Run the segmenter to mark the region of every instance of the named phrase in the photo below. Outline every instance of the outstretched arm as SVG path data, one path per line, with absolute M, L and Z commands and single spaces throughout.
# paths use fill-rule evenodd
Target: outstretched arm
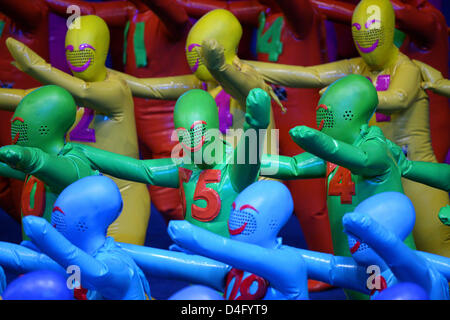
M 19 69 L 44 84 L 54 84 L 62 87 L 69 91 L 75 99 L 78 104 L 84 105 L 86 104 L 98 111 L 111 117 L 123 115 L 123 109 L 127 95 L 126 86 L 119 81 L 107 78 L 103 81 L 88 82 L 68 74 L 53 67 L 32 50 L 22 43 L 12 38 L 7 38 L 6 44 L 12 56 L 15 59 L 14 63 Z
M 26 90 L 22 89 L 14 89 L 0 88 L 0 109 L 3 110 L 11 111 L 15 111 L 18 105 L 25 95 L 26 95 L 32 91 L 36 89 L 35 88 Z
M 202 89 L 202 82 L 194 75 L 186 75 L 166 77 L 156 78 L 138 78 L 131 75 L 114 70 L 108 69 L 111 73 L 116 75 L 126 81 L 132 92 L 133 96 L 142 98 L 166 100 L 176 100 L 185 92 L 192 89 Z
M 101 172 L 121 179 L 139 182 L 154 185 L 174 188 L 178 187 L 178 165 L 172 158 L 145 160 L 140 160 L 89 146 L 74 143 L 70 143 L 73 147 L 84 155 L 94 168 L 96 168 Z
M 270 83 L 295 88 L 322 88 L 347 75 L 353 73 L 352 60 L 343 60 L 315 66 L 306 67 L 254 61 L 246 60 L 241 60 L 245 63 L 255 68 L 258 73 L 263 76 L 264 80 Z
M 35 251 L 20 245 L 6 242 L 0 242 L 0 266 L 19 274 L 26 273 L 38 270 L 51 270 L 63 273 L 66 273 L 64 268 L 46 255 Z
M 32 216 L 28 216 L 23 219 L 23 227 L 26 234 L 41 251 L 49 256 L 64 268 L 74 265 L 78 266 L 81 271 L 81 280 L 82 286 L 88 289 L 111 293 L 111 291 L 124 293 L 128 287 L 131 276 L 118 258 L 109 259 L 108 263 L 102 262 L 75 246 L 54 228 L 43 218 Z
M 247 97 L 252 89 L 256 88 L 260 88 L 264 90 L 284 109 L 281 103 L 271 87 L 265 83 L 262 76 L 257 73 L 251 66 L 244 64 L 236 57 L 232 65 L 225 63 L 224 48 L 214 39 L 208 39 L 203 41 L 201 49 L 199 48 L 195 48 L 214 78 L 224 89 L 228 93 L 232 96 L 239 102 L 241 106 L 245 105 Z
M 261 165 L 261 176 L 271 177 L 283 180 L 301 179 L 318 178 L 325 177 L 326 173 L 326 162 L 315 155 L 305 152 L 293 157 L 266 154 L 262 156 Z
M 424 63 L 417 60 L 412 60 L 420 69 L 423 81 L 421 85 L 424 90 L 430 90 L 438 94 L 446 97 L 450 97 L 450 80 L 444 78 L 441 72 L 437 70 L 429 65 Z
M 402 176 L 406 178 L 423 184 L 450 192 L 450 165 L 443 163 L 437 163 L 417 161 L 412 161 L 407 158 L 400 147 L 391 141 L 387 140 L 389 148 L 391 151 L 401 171 Z
M 426 264 L 422 257 L 405 245 L 402 240 L 398 238 L 395 234 L 383 227 L 370 217 L 359 213 L 347 213 L 343 218 L 343 225 L 346 233 L 351 234 L 365 243 L 375 251 L 387 264 L 399 281 L 404 282 L 412 282 L 418 284 L 428 292 L 431 290 L 431 278 Z
M 265 133 L 263 134 L 260 130 L 266 130 L 270 121 L 270 109 L 271 107 L 269 95 L 261 89 L 257 88 L 250 91 L 246 101 L 246 110 L 244 127 L 244 131 L 236 148 L 234 154 L 234 160 L 230 170 L 230 179 L 236 192 L 240 192 L 252 183 L 256 181 L 260 168 Z
M 153 276 L 189 282 L 206 285 L 220 291 L 224 291 L 225 277 L 230 268 L 223 263 L 203 257 L 202 256 L 147 247 L 124 243 L 119 243 L 120 247 L 126 251 L 144 272 Z
M 270 282 L 273 287 L 293 298 L 307 297 L 306 272 L 306 266 L 300 256 L 293 256 L 289 249 L 267 249 L 259 246 L 225 238 L 193 225 L 186 221 L 171 221 L 168 228 L 168 232 L 174 242 L 183 247 L 191 251 L 222 262 L 242 270 L 257 274 Z
M 13 168 L 27 174 L 33 175 L 54 189 L 61 191 L 70 184 L 85 176 L 91 175 L 93 171 L 85 164 L 81 160 L 74 157 L 62 157 L 49 154 L 37 148 L 23 147 L 15 145 L 0 147 L 0 160 L 5 162 Z
M 315 129 L 304 126 L 298 126 L 290 130 L 290 134 L 293 140 L 301 147 L 307 151 L 325 160 L 346 168 L 355 173 L 370 177 L 385 173 L 389 167 L 388 158 L 386 155 L 386 147 L 376 139 L 368 140 L 359 147 L 354 146 L 335 139 Z

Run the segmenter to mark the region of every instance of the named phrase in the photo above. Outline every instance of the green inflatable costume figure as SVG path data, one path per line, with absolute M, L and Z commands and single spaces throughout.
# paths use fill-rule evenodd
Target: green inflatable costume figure
M 71 148 L 65 142 L 66 134 L 73 124 L 76 117 L 76 104 L 70 93 L 63 88 L 53 85 L 47 85 L 34 90 L 23 98 L 17 108 L 11 120 L 11 129 L 12 145 L 1 147 L 0 152 L 0 175 L 18 179 L 25 180 L 21 198 L 21 216 L 33 215 L 43 217 L 49 222 L 54 202 L 61 191 L 70 184 L 83 177 L 99 173 L 92 169 L 89 163 L 82 154 Z
M 246 187 L 257 180 L 260 168 L 260 161 L 265 133 L 270 121 L 270 97 L 264 90 L 257 88 L 251 90 L 247 97 L 244 130 L 234 150 L 223 140 L 219 128 L 218 108 L 212 96 L 204 90 L 194 89 L 185 93 L 177 100 L 174 111 L 174 125 L 179 143 L 173 152 L 171 158 L 143 160 L 139 160 L 88 146 L 72 143 L 73 147 L 83 152 L 93 165 L 102 172 L 121 179 L 135 181 L 157 186 L 179 188 L 181 195 L 183 210 L 186 220 L 217 234 L 228 237 L 228 220 L 234 198 Z M 180 158 L 179 151 L 183 153 Z

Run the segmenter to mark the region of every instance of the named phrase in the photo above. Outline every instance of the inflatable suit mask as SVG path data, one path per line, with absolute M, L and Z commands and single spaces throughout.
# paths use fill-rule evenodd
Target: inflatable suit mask
M 213 77 L 204 65 L 197 53 L 194 47 L 201 47 L 203 40 L 214 39 L 224 47 L 225 62 L 230 65 L 237 53 L 239 43 L 243 33 L 241 24 L 235 16 L 229 11 L 222 9 L 217 9 L 209 12 L 200 18 L 191 29 L 187 37 L 186 44 L 186 55 L 188 63 L 193 73 L 201 80 L 207 82 L 214 81 Z
M 368 79 L 360 75 L 349 75 L 336 81 L 329 86 L 319 101 L 316 111 L 316 119 L 318 130 L 336 139 L 352 144 L 357 136 L 359 135 L 361 126 L 367 124 L 375 111 L 378 104 L 378 98 L 376 89 Z
M 66 35 L 65 46 L 66 57 L 68 65 L 74 76 L 89 82 L 104 80 L 106 73 L 105 63 L 109 49 L 110 35 L 107 25 L 104 20 L 97 16 L 93 15 L 87 15 L 79 17 L 73 21 Z
M 412 232 L 415 222 L 415 211 L 412 203 L 407 196 L 398 192 L 384 192 L 373 196 L 363 201 L 355 208 L 354 212 L 364 214 L 369 216 L 383 227 L 390 231 L 403 240 Z M 382 265 L 382 259 L 366 244 L 349 235 L 348 238 L 350 251 L 355 261 L 362 265 Z M 388 212 L 385 208 L 389 208 Z
M 105 241 L 108 226 L 116 220 L 122 211 L 123 205 L 122 198 L 118 187 L 112 180 L 104 176 L 91 176 L 80 179 L 68 186 L 59 196 L 55 202 L 50 223 L 73 244 L 86 252 L 93 254 L 96 250 L 102 246 Z
M 372 68 L 376 70 L 380 70 L 384 68 L 389 61 L 393 59 L 394 55 L 397 51 L 394 43 L 395 21 L 395 15 L 393 7 L 389 0 L 362 0 L 355 9 L 352 18 L 352 34 L 355 45 L 359 53 L 366 63 Z
M 274 247 L 277 243 L 277 236 L 282 227 L 286 224 L 293 211 L 293 202 L 292 197 L 287 187 L 283 184 L 277 181 L 269 180 L 262 180 L 252 184 L 245 189 L 238 195 L 233 203 L 228 223 L 230 238 L 239 241 L 256 244 L 267 248 Z
M 11 120 L 11 132 L 12 144 L 15 144 L 26 147 L 36 147 L 48 151 L 53 150 L 56 154 L 64 143 L 66 134 L 73 124 L 76 117 L 76 105 L 72 96 L 67 90 L 55 85 L 48 85 L 39 88 L 26 95 L 19 104 Z
M 190 154 L 192 159 L 198 159 L 197 153 L 201 153 L 201 157 L 202 161 L 207 159 L 203 159 L 204 151 L 207 146 L 213 143 L 214 139 L 211 134 L 212 131 L 219 132 L 219 127 L 218 108 L 214 99 L 208 92 L 198 89 L 193 89 L 183 94 L 177 101 L 174 110 L 174 126 L 176 129 L 178 138 L 185 154 Z

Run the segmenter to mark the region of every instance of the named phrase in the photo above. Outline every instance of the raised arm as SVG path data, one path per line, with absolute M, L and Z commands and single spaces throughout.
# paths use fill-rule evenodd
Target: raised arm
M 422 78 L 423 81 L 421 85 L 424 90 L 430 90 L 440 95 L 450 98 L 450 80 L 444 78 L 441 72 L 427 64 L 414 59 L 413 61 L 419 68 L 421 72 Z
M 202 82 L 194 75 L 186 75 L 156 78 L 138 78 L 131 75 L 114 70 L 108 68 L 108 71 L 126 81 L 132 92 L 133 96 L 141 98 L 168 100 L 176 100 L 185 92 L 192 89 L 202 89 Z
M 260 246 L 229 239 L 212 233 L 208 231 L 193 225 L 186 221 L 171 221 L 168 228 L 168 232 L 174 242 L 183 247 L 193 252 L 230 265 L 241 270 L 247 271 L 258 275 L 269 281 L 272 286 L 282 292 L 294 299 L 307 297 L 306 272 L 306 266 L 300 256 L 293 256 L 289 249 L 267 249 Z
M 214 39 L 208 39 L 202 42 L 201 51 L 199 48 L 195 48 L 198 52 L 210 72 L 218 83 L 223 87 L 226 92 L 232 96 L 239 102 L 241 106 L 245 105 L 247 97 L 252 89 L 256 88 L 260 88 L 264 90 L 283 108 L 283 106 L 274 92 L 271 86 L 266 84 L 262 76 L 257 73 L 251 66 L 244 64 L 236 57 L 232 65 L 225 63 L 224 48 Z
M 335 139 L 315 129 L 304 126 L 299 126 L 290 130 L 290 134 L 293 140 L 301 147 L 305 150 L 325 160 L 344 167 L 357 174 L 370 177 L 379 175 L 385 173 L 389 166 L 388 157 L 386 156 L 387 146 L 382 143 L 377 139 L 371 139 L 366 141 L 358 147 L 346 143 Z
M 23 227 L 26 234 L 41 251 L 46 254 L 64 268 L 74 265 L 79 267 L 81 271 L 81 282 L 83 287 L 91 290 L 108 291 L 120 292 L 124 293 L 128 287 L 131 276 L 119 259 L 109 259 L 107 263 L 100 261 L 87 253 L 81 250 L 70 242 L 44 219 L 39 217 L 32 216 L 28 216 L 23 219 Z
M 3 110 L 11 111 L 15 111 L 15 110 L 20 102 L 26 94 L 30 92 L 35 89 L 26 90 L 22 89 L 16 89 L 0 88 L 0 109 Z
M 44 254 L 16 244 L 5 242 L 0 242 L 0 266 L 19 274 L 39 270 L 51 270 L 63 273 L 66 273 L 65 269 L 56 262 Z
M 244 127 L 244 131 L 234 151 L 234 160 L 231 165 L 230 174 L 230 179 L 235 190 L 240 192 L 257 179 L 260 168 L 262 154 L 265 134 L 262 130 L 266 130 L 270 121 L 270 111 L 271 105 L 269 95 L 261 89 L 257 88 L 251 90 L 246 100 L 246 110 Z
M 343 218 L 343 224 L 345 231 L 359 239 L 375 251 L 386 263 L 400 282 L 412 282 L 418 284 L 428 292 L 431 290 L 431 280 L 425 260 L 413 250 L 412 250 L 399 238 L 395 234 L 383 227 L 369 216 L 358 213 L 347 213 Z
M 29 32 L 34 30 L 36 27 L 42 23 L 44 19 L 47 19 L 46 12 L 46 3 L 42 0 L 25 0 L 21 1 L 9 0 L 2 0 L 0 3 L 0 12 L 5 14 L 9 17 L 17 24 L 21 26 L 24 30 Z
M 178 188 L 178 164 L 171 158 L 160 159 L 140 160 L 85 145 L 70 143 L 73 147 L 84 155 L 93 167 L 97 168 L 101 172 L 121 179 L 139 182 L 154 185 L 174 188 Z
M 264 80 L 270 83 L 295 88 L 322 88 L 347 75 L 352 73 L 352 60 L 343 60 L 320 65 L 307 67 L 287 65 L 282 64 L 243 60 L 243 62 L 248 64 L 256 69 L 257 72 L 263 76 Z
M 62 87 L 69 91 L 73 96 L 78 104 L 87 104 L 95 110 L 112 117 L 122 115 L 124 100 L 128 96 L 126 85 L 115 79 L 108 78 L 104 81 L 88 82 L 68 74 L 53 67 L 32 50 L 22 43 L 12 38 L 8 38 L 6 42 L 8 49 L 15 60 L 15 65 L 22 71 L 44 84 L 54 84 Z
M 124 243 L 120 243 L 120 247 L 126 251 L 144 272 L 153 276 L 170 279 L 190 282 L 204 285 L 212 287 L 217 290 L 223 291 L 225 283 L 224 279 L 230 268 L 223 263 L 197 255 L 190 254 L 147 247 Z
M 37 148 L 23 147 L 15 145 L 0 147 L 0 160 L 5 162 L 13 168 L 27 174 L 33 175 L 54 189 L 61 191 L 70 184 L 85 176 L 92 175 L 94 171 L 80 159 L 70 156 L 63 157 L 49 154 Z

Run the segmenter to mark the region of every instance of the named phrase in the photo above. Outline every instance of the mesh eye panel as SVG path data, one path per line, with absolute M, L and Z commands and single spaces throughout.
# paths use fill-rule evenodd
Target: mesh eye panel
M 347 110 L 345 111 L 343 116 L 344 120 L 352 120 L 354 116 L 353 112 L 351 110 Z
M 187 59 L 189 66 L 193 67 L 194 66 L 198 63 L 198 67 L 199 66 L 203 65 L 203 61 L 202 60 L 199 56 L 196 50 L 190 50 L 192 51 L 187 51 Z
M 80 67 L 84 66 L 86 62 L 90 59 L 91 59 L 91 64 L 95 63 L 94 62 L 94 58 L 95 54 L 93 50 L 89 49 L 83 49 L 85 50 L 80 50 L 66 51 L 66 56 L 68 61 L 75 67 Z
M 368 245 L 362 242 L 361 242 L 359 247 L 358 248 L 356 252 L 360 253 L 368 249 L 369 248 Z M 349 248 L 351 248 L 356 244 L 356 240 L 350 238 L 349 241 Z
M 360 46 L 364 48 L 368 48 L 372 46 L 377 40 L 379 40 L 378 47 L 383 46 L 385 39 L 384 27 L 379 27 L 381 28 L 372 29 L 365 31 L 353 31 L 353 36 L 354 40 L 358 42 Z
M 19 137 L 17 141 L 18 142 L 27 142 L 28 140 L 28 128 L 27 124 L 19 122 L 14 122 L 11 126 L 11 134 L 13 141 L 17 133 L 19 133 Z
M 209 140 L 209 136 L 206 128 L 206 124 L 199 124 L 194 127 L 195 128 L 190 129 L 187 131 L 184 130 L 180 131 L 178 135 L 180 142 L 184 143 L 187 147 L 193 148 L 197 146 L 201 143 L 202 137 L 205 136 L 205 142 Z
M 319 127 L 323 119 L 324 121 L 323 129 L 324 128 L 333 128 L 335 123 L 334 114 L 331 110 L 323 109 L 325 108 L 321 108 L 317 110 L 316 117 L 317 127 Z
M 51 219 L 51 223 L 56 229 L 58 231 L 62 233 L 64 233 L 66 229 L 66 225 L 65 221 L 64 214 L 58 211 L 54 211 L 52 214 Z
M 246 222 L 247 224 L 245 228 L 241 234 L 244 235 L 249 235 L 253 234 L 256 230 L 257 225 L 256 220 L 252 213 L 244 211 L 234 210 L 229 219 L 229 225 L 230 229 L 234 230 L 239 228 L 242 227 Z

